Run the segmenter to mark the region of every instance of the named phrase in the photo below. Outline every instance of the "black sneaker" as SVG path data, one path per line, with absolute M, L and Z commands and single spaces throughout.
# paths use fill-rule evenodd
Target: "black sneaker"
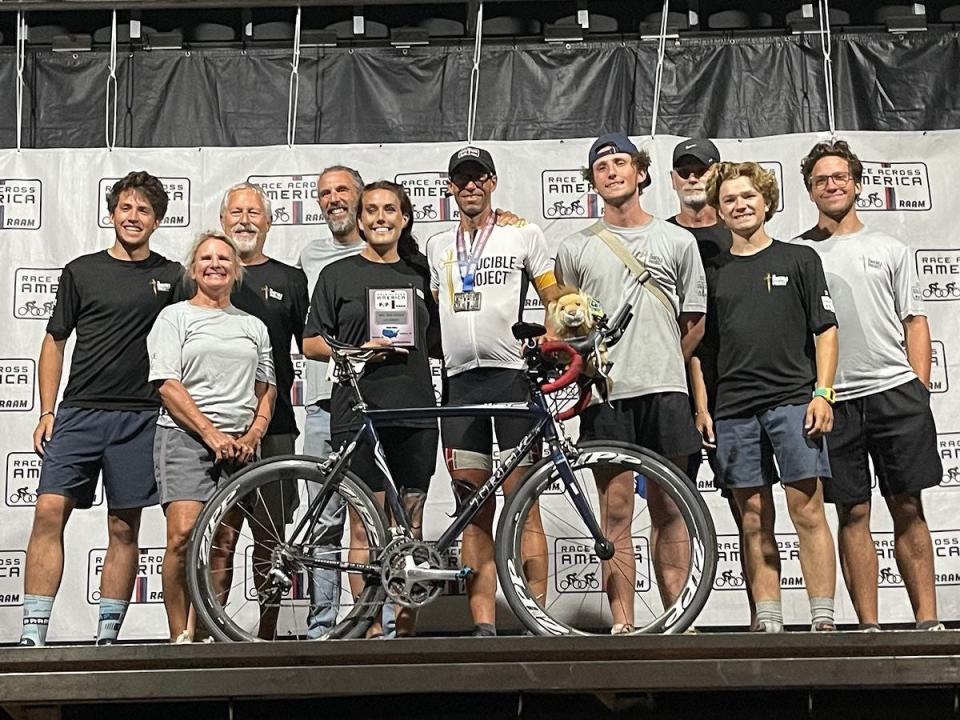
M 476 624 L 471 636 L 474 637 L 497 637 L 496 629 L 494 626 L 486 624 Z

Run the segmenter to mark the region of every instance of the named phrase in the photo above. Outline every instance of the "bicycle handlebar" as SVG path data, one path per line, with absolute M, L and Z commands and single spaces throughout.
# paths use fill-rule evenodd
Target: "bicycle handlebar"
M 555 380 L 541 385 L 541 390 L 546 394 L 551 393 L 566 387 L 577 380 L 584 366 L 584 358 L 574 347 L 563 341 L 556 340 L 543 342 L 539 347 L 541 354 L 550 354 L 562 352 L 567 353 L 571 359 L 567 368 L 562 375 Z

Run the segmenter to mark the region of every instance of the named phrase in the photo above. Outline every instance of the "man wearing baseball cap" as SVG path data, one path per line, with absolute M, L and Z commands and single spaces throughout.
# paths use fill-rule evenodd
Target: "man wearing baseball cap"
M 716 210 L 707 203 L 705 179 L 710 167 L 721 160 L 719 150 L 710 139 L 694 137 L 683 140 L 674 147 L 670 177 L 671 183 L 680 203 L 680 212 L 667 221 L 691 232 L 696 239 L 699 253 L 709 285 L 720 264 L 729 260 L 732 238 L 729 229 L 718 219 Z M 691 406 L 697 428 L 701 433 L 711 469 L 715 468 L 716 443 L 711 416 L 715 406 L 717 379 L 716 360 L 717 354 L 716 339 L 706 328 L 704 337 L 689 363 Z M 689 457 L 686 468 L 689 478 L 696 480 L 702 461 L 700 449 Z M 720 490 L 728 502 L 739 531 L 742 525 L 739 511 L 730 491 Z M 755 619 L 755 609 L 747 580 L 746 586 L 752 627 Z M 708 307 L 708 318 L 714 312 Z M 745 568 L 742 575 L 747 578 Z
M 432 288 L 440 309 L 442 343 L 449 382 L 449 402 L 453 405 L 498 402 L 525 402 L 530 399 L 518 342 L 512 337 L 511 326 L 519 319 L 526 300 L 528 284 L 532 282 L 544 305 L 560 296 L 543 232 L 537 225 L 524 223 L 499 225 L 499 212 L 492 209 L 491 196 L 497 185 L 496 167 L 489 151 L 468 145 L 450 156 L 448 191 L 456 202 L 461 215 L 457 228 L 430 237 L 427 246 Z M 460 503 L 491 476 L 493 429 L 502 455 L 517 446 L 530 427 L 528 419 L 458 417 L 441 420 L 445 459 Z M 495 597 L 497 584 L 492 531 L 495 501 L 491 495 L 463 534 L 461 557 L 464 565 L 475 569 L 467 581 L 467 593 L 476 636 L 495 635 Z M 524 533 L 524 547 L 529 549 L 526 575 L 538 595 L 546 594 L 546 545 L 538 510 L 530 515 Z M 510 492 L 535 459 L 531 455 L 506 479 L 505 492 Z
M 581 416 L 581 440 L 616 440 L 639 444 L 663 455 L 684 468 L 689 455 L 699 449 L 701 441 L 691 418 L 684 365 L 701 338 L 706 307 L 706 282 L 695 239 L 690 233 L 648 213 L 641 204 L 643 190 L 650 185 L 650 157 L 622 133 L 607 133 L 593 142 L 583 174 L 605 201 L 602 220 L 562 241 L 556 259 L 556 276 L 561 284 L 575 285 L 598 300 L 609 315 L 627 301 L 633 305 L 634 318 L 608 357 L 613 361 L 611 403 L 589 407 Z M 633 632 L 636 579 L 633 540 L 617 527 L 630 527 L 635 501 L 635 479 L 632 473 L 606 477 L 595 471 L 601 504 L 607 508 L 603 531 L 615 539 L 615 553 L 605 587 L 613 616 L 612 633 Z M 654 528 L 652 553 L 662 602 L 667 606 L 679 595 L 689 567 L 688 538 L 676 508 L 653 484 L 647 486 L 647 500 Z M 654 281 L 641 286 L 636 280 L 644 265 Z

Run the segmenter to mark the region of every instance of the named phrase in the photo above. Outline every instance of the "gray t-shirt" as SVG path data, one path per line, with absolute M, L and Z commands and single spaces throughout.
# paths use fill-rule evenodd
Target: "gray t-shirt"
M 305 272 L 308 284 L 308 293 L 312 296 L 320 272 L 328 265 L 337 260 L 358 253 L 364 246 L 363 241 L 350 245 L 343 245 L 337 242 L 331 237 L 324 237 L 313 240 L 302 249 L 297 265 Z M 304 377 L 305 405 L 311 405 L 323 400 L 330 400 L 333 384 L 326 379 L 328 371 L 328 363 L 308 359 L 305 364 Z
M 235 433 L 245 432 L 254 421 L 256 406 L 255 381 L 276 384 L 272 353 L 267 328 L 261 320 L 231 305 L 223 309 L 203 308 L 184 301 L 162 310 L 147 338 L 150 367 L 149 381 L 175 379 L 183 385 L 201 412 L 222 432 Z M 157 424 L 165 427 L 182 429 L 167 412 L 162 410 Z
M 840 329 L 839 354 L 835 385 L 838 400 L 849 400 L 884 391 L 916 378 L 906 356 L 902 320 L 910 316 L 926 316 L 916 269 L 908 245 L 885 233 L 866 228 L 849 235 L 837 235 L 818 241 L 797 237 L 793 241 L 813 248 L 821 258 Z
M 609 351 L 613 362 L 611 399 L 621 399 L 663 392 L 687 392 L 685 367 L 680 346 L 678 313 L 705 313 L 707 289 L 704 271 L 694 236 L 686 230 L 655 217 L 643 227 L 623 228 L 604 224 L 646 267 L 673 304 L 674 312 L 670 312 L 654 295 L 637 284 L 634 276 L 602 240 L 587 229 L 564 239 L 555 258 L 558 283 L 576 286 L 598 300 L 609 317 L 625 302 L 632 302 L 634 317 L 619 343 Z

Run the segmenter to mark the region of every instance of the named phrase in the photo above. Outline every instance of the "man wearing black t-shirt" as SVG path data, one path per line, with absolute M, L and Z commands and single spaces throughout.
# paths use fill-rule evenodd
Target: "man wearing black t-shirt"
M 813 630 L 833 630 L 836 565 L 833 540 L 824 513 L 822 479 L 831 476 L 824 437 L 832 428 L 833 381 L 837 360 L 837 323 L 820 260 L 812 249 L 774 241 L 763 227 L 776 210 L 779 194 L 774 175 L 753 162 L 716 164 L 707 178 L 707 198 L 734 235 L 729 261 L 720 263 L 708 292 L 716 312 L 707 319 L 717 343 L 718 379 L 716 410 L 717 463 L 719 484 L 732 490 L 743 519 L 744 554 L 757 611 L 757 629 L 772 633 L 784 629 L 780 596 L 780 561 L 774 529 L 775 515 L 772 486 L 779 478 L 784 487 L 788 510 L 798 535 L 801 566 L 810 602 Z M 703 414 L 708 433 L 713 420 L 709 412 Z
M 721 159 L 719 151 L 711 140 L 704 138 L 688 138 L 675 145 L 670 176 L 672 185 L 680 203 L 680 212 L 667 220 L 694 234 L 709 286 L 723 258 L 728 257 L 732 242 L 731 231 L 718 219 L 716 210 L 707 203 L 705 181 L 709 169 Z M 686 470 L 689 477 L 696 482 L 705 452 L 716 482 L 716 441 L 711 424 L 709 428 L 705 424 L 706 415 L 715 410 L 717 377 L 715 340 L 706 334 L 688 364 L 697 367 L 698 372 L 688 371 L 690 402 L 696 425 L 703 438 L 703 449 L 690 455 Z M 731 492 L 721 488 L 736 524 L 742 545 L 742 522 L 739 510 Z M 755 621 L 755 608 L 749 586 L 744 557 L 741 553 L 741 568 L 749 607 L 751 628 Z M 707 316 L 716 310 L 710 306 L 708 298 Z M 692 382 L 702 377 L 703 382 Z
M 231 302 L 238 308 L 258 318 L 266 325 L 270 339 L 276 376 L 277 394 L 273 416 L 260 445 L 261 458 L 295 454 L 295 439 L 299 433 L 294 416 L 291 394 L 294 372 L 290 351 L 293 340 L 302 353 L 303 328 L 308 305 L 307 282 L 303 271 L 266 256 L 263 250 L 272 221 L 272 205 L 260 186 L 245 182 L 229 188 L 224 194 L 220 209 L 220 220 L 224 232 L 236 242 L 245 271 L 242 283 L 232 293 Z M 281 508 L 282 497 L 266 498 L 271 518 L 291 519 L 292 508 L 288 505 L 297 501 L 295 486 L 291 484 L 287 508 Z M 262 607 L 259 634 L 267 640 L 273 637 L 279 608 Z M 262 526 L 258 523 L 251 523 L 251 532 L 261 545 L 270 539 L 260 537 Z
M 55 308 L 42 344 L 38 366 L 41 410 L 33 447 L 43 460 L 34 520 L 27 552 L 24 586 L 24 620 L 20 645 L 44 646 L 51 610 L 63 572 L 63 532 L 73 508 L 90 508 L 101 471 L 108 508 L 108 547 L 101 576 L 98 644 L 109 644 L 116 640 L 130 599 L 139 564 L 138 539 L 141 509 L 159 502 L 153 468 L 153 442 L 160 399 L 148 379 L 147 335 L 161 309 L 180 297 L 181 266 L 151 251 L 148 242 L 166 213 L 168 199 L 160 180 L 144 172 L 132 172 L 112 186 L 106 205 L 114 227 L 115 241 L 111 249 L 80 257 L 67 264 L 62 273 Z M 68 383 L 59 407 L 55 410 L 66 341 L 75 329 L 76 337 Z

